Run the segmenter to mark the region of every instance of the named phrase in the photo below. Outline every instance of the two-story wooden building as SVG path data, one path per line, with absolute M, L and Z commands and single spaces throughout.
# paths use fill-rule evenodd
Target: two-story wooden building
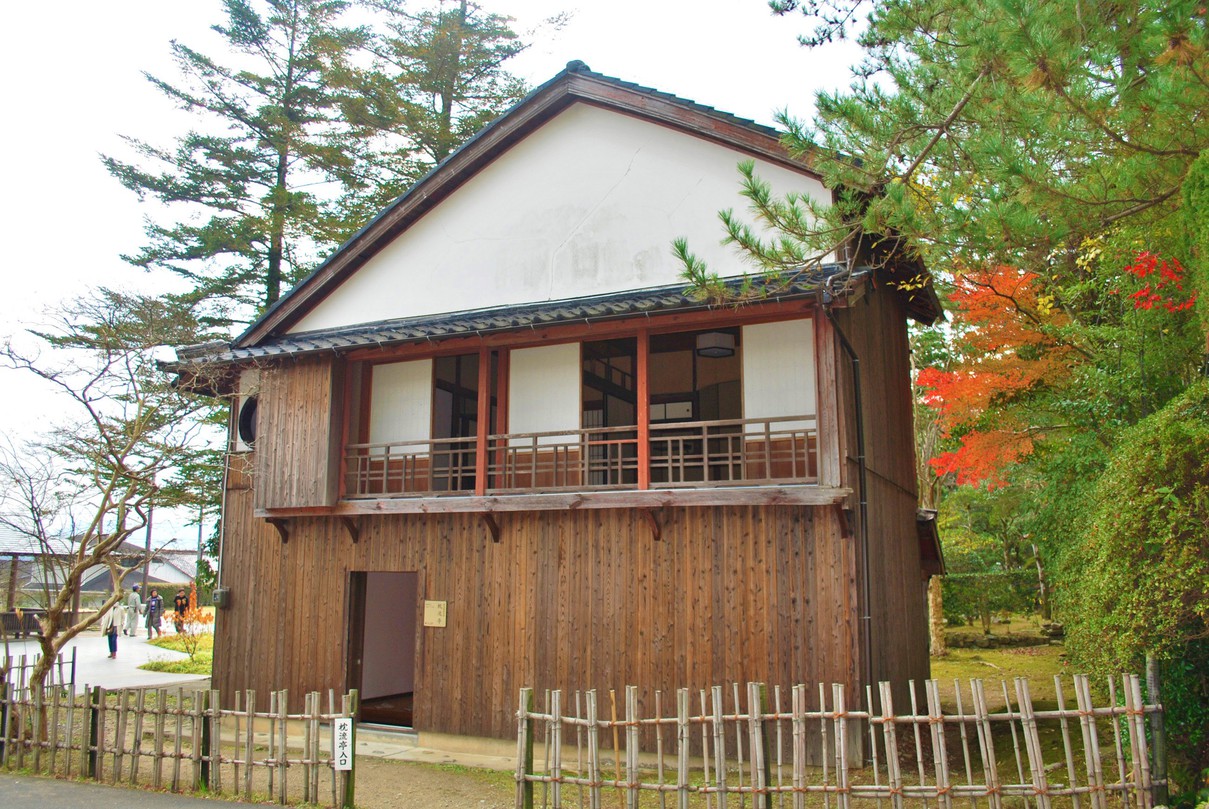
M 570 63 L 395 201 L 230 345 L 182 349 L 181 363 L 221 368 L 235 402 L 224 506 L 214 682 L 220 688 L 361 689 L 367 717 L 411 723 L 416 729 L 482 736 L 511 735 L 517 690 L 642 687 L 645 692 L 755 680 L 781 684 L 923 678 L 928 671 L 921 535 L 917 529 L 907 321 L 938 316 L 933 295 L 895 291 L 895 278 L 916 278 L 919 267 L 890 258 L 875 270 L 838 262 L 752 305 L 715 307 L 686 297 L 671 243 L 680 236 L 725 276 L 746 270 L 734 249 L 721 245 L 717 210 L 740 205 L 738 163 L 750 159 L 776 190 L 832 199 L 816 174 L 786 153 L 772 129 Z

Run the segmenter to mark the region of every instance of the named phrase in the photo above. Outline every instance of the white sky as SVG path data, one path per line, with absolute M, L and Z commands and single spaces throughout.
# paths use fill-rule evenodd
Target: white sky
M 0 216 L 8 246 L 2 257 L 3 292 L 0 296 L 0 338 L 19 333 L 24 324 L 36 323 L 42 310 L 97 283 L 135 290 L 150 283 L 148 276 L 120 260 L 141 247 L 143 218 L 155 210 L 108 176 L 97 155 L 121 152 L 120 134 L 129 134 L 165 147 L 189 126 L 188 114 L 178 111 L 142 77 L 142 70 L 172 80 L 169 40 L 178 40 L 223 60 L 210 25 L 223 20 L 220 0 L 69 0 L 58 3 L 14 3 L 5 8 L 7 36 L 0 57 L 7 113 L 0 140 L 7 180 Z M 800 16 L 773 17 L 762 0 L 482 0 L 487 9 L 515 17 L 517 31 L 527 31 L 561 10 L 574 15 L 560 34 L 546 35 L 513 63 L 513 70 L 534 85 L 549 79 L 571 59 L 581 59 L 596 71 L 656 88 L 770 125 L 778 108 L 807 118 L 815 90 L 846 85 L 857 54 L 852 45 L 809 53 L 795 42 L 807 24 Z M 0 433 L 15 440 L 42 431 L 57 409 L 28 377 L 0 369 Z

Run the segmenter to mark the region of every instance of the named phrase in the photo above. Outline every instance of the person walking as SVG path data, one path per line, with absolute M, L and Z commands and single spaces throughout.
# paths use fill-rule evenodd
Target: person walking
M 152 589 L 149 597 L 144 605 L 146 614 L 145 625 L 147 630 L 148 640 L 162 635 L 161 624 L 164 608 L 163 599 L 158 593 L 158 589 Z
M 123 628 L 123 634 L 133 637 L 137 634 L 138 617 L 143 613 L 143 606 L 140 592 L 141 588 L 140 584 L 135 584 L 126 598 L 126 607 L 125 624 Z
M 119 605 L 115 604 L 102 616 L 101 623 L 101 628 L 102 634 L 106 637 L 108 644 L 109 652 L 108 659 L 115 659 L 117 650 L 117 640 L 119 628 L 121 624 L 121 612 L 123 608 Z
M 176 632 L 180 634 L 184 632 L 185 616 L 189 608 L 190 597 L 182 587 L 174 597 L 174 615 L 173 619 Z

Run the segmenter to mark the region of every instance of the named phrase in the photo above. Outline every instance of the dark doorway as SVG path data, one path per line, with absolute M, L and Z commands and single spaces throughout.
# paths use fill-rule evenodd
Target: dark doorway
M 415 691 L 415 671 L 419 593 L 419 573 L 412 571 L 351 572 L 349 584 L 349 637 L 348 686 L 359 689 L 361 722 L 412 728 Z

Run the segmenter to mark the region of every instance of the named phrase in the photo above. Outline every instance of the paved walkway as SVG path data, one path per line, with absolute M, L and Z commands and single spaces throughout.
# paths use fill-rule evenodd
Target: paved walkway
M 44 809 L 51 807 L 70 809 L 196 809 L 200 807 L 212 807 L 218 799 L 206 799 L 173 794 L 39 777 L 0 775 L 0 793 L 3 797 L 3 804 L 10 809 Z
M 107 641 L 99 631 L 86 631 L 70 641 L 63 651 L 68 660 L 74 646 L 77 650 L 77 666 L 75 680 L 78 686 L 101 686 L 108 689 L 154 687 L 196 684 L 209 679 L 205 676 L 143 671 L 139 666 L 153 659 L 166 660 L 185 659 L 186 654 L 150 645 L 144 636 L 131 637 L 119 635 L 117 659 L 109 659 Z M 15 658 L 23 654 L 32 659 L 41 653 L 39 643 L 35 640 L 8 640 L 8 654 Z M 0 656 L 4 649 L 0 645 Z

